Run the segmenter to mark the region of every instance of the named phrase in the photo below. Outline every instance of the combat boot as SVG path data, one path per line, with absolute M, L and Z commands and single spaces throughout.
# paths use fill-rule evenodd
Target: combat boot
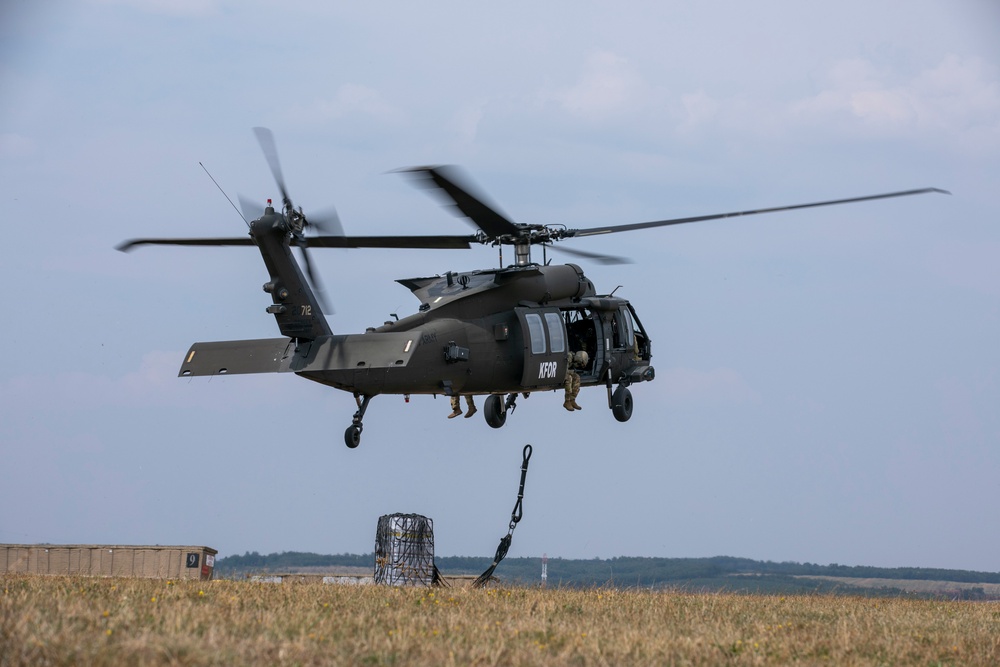
M 465 414 L 465 418 L 469 418 L 478 412 L 476 405 L 473 405 L 469 407 L 468 412 Z
M 564 402 L 563 407 L 567 410 L 571 412 L 575 410 L 572 399 L 566 399 Z
M 447 416 L 448 419 L 452 419 L 459 416 L 463 414 L 460 408 L 455 408 L 453 412 Z
M 582 410 L 582 407 L 576 402 L 574 397 L 570 402 L 574 410 Z

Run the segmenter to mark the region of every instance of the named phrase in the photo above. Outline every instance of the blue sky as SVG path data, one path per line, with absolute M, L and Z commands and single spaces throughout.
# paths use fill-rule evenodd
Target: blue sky
M 380 514 L 412 511 L 432 517 L 441 555 L 491 555 L 512 508 L 523 444 L 536 447 L 511 555 L 572 557 L 731 555 L 782 561 L 999 570 L 995 509 L 1000 503 L 1000 194 L 1000 11 L 993 2 L 846 2 L 828 6 L 790 2 L 507 3 L 365 4 L 95 1 L 7 4 L 0 6 L 0 188 L 8 230 L 0 254 L 8 285 L 0 341 L 8 353 L 0 370 L 0 542 L 200 543 L 226 554 L 259 551 L 367 552 Z M 278 197 L 250 127 L 273 129 L 292 198 L 309 212 L 335 204 L 348 234 L 464 234 L 468 227 L 391 169 L 420 164 L 461 163 L 514 220 L 586 227 L 797 203 L 935 185 L 954 192 L 577 240 L 574 248 L 632 257 L 634 265 L 583 265 L 598 289 L 630 298 L 653 340 L 657 381 L 634 388 L 635 414 L 626 425 L 613 420 L 600 389 L 582 392 L 583 412 L 566 413 L 557 394 L 535 394 L 497 431 L 480 419 L 446 421 L 447 400 L 385 396 L 371 402 L 362 447 L 350 452 L 341 440 L 355 407 L 351 396 L 287 375 L 178 380 L 177 367 L 190 342 L 276 336 L 261 258 L 252 248 L 149 248 L 125 255 L 112 248 L 134 236 L 239 236 L 246 227 L 197 164 L 202 161 L 230 196 Z M 337 250 L 313 254 L 336 309 L 329 322 L 336 332 L 357 332 L 419 305 L 394 279 L 495 266 L 492 248 L 465 251 Z

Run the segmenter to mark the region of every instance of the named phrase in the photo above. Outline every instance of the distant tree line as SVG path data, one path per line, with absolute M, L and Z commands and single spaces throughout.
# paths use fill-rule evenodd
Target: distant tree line
M 761 561 L 732 557 L 686 558 L 619 557 L 590 560 L 552 558 L 548 560 L 548 586 L 591 587 L 606 586 L 780 594 L 837 592 L 884 596 L 913 595 L 896 588 L 860 588 L 831 581 L 798 578 L 820 576 L 901 580 L 926 580 L 962 583 L 1000 583 L 1000 572 L 983 572 L 929 568 L 886 568 L 805 563 Z M 249 573 L 293 572 L 301 568 L 374 567 L 374 553 L 325 555 L 299 552 L 285 552 L 262 555 L 256 552 L 248 552 L 243 555 L 227 556 L 216 561 L 216 575 L 223 577 L 242 577 Z M 541 558 L 509 558 L 501 562 L 494 575 L 503 580 L 521 585 L 540 585 Z M 445 575 L 480 574 L 491 564 L 491 557 L 436 557 L 435 564 Z M 989 597 L 980 587 L 955 591 L 953 597 L 984 599 Z

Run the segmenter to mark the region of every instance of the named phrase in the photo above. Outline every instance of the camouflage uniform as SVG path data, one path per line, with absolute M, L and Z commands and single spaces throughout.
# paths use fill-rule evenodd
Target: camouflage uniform
M 575 353 L 571 352 L 567 353 L 567 371 L 564 383 L 565 394 L 565 398 L 563 407 L 569 411 L 582 410 L 582 407 L 576 402 L 576 398 L 580 390 L 581 382 L 580 375 L 576 372 L 575 368 L 585 368 L 589 361 L 589 357 L 586 352 L 581 350 Z
M 462 414 L 460 403 L 460 398 L 457 394 L 450 397 L 452 413 L 448 415 L 449 420 Z M 472 395 L 466 395 L 465 397 L 468 409 L 465 415 L 465 418 L 469 418 L 477 412 L 473 397 Z

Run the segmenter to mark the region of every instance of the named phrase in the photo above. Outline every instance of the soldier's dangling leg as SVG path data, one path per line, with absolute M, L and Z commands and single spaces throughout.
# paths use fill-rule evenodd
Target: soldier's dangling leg
M 572 394 L 573 388 L 573 371 L 568 369 L 566 371 L 566 378 L 563 382 L 563 387 L 566 391 L 563 402 L 563 407 L 573 413 L 573 398 Z
M 580 378 L 578 373 L 570 369 L 567 373 L 564 383 L 564 388 L 565 392 L 564 399 L 564 408 L 569 411 L 573 411 L 580 408 L 575 407 L 575 400 L 580 388 Z
M 474 397 L 470 394 L 465 396 L 467 405 L 467 411 L 465 414 L 465 418 L 470 418 L 477 412 L 477 408 L 474 402 Z
M 574 372 L 571 403 L 574 410 L 582 410 L 582 407 L 577 403 L 576 398 L 578 396 L 581 386 L 581 382 L 580 375 Z
M 451 419 L 461 415 L 462 413 L 460 402 L 460 398 L 457 394 L 450 397 L 452 412 L 448 416 L 449 419 Z

